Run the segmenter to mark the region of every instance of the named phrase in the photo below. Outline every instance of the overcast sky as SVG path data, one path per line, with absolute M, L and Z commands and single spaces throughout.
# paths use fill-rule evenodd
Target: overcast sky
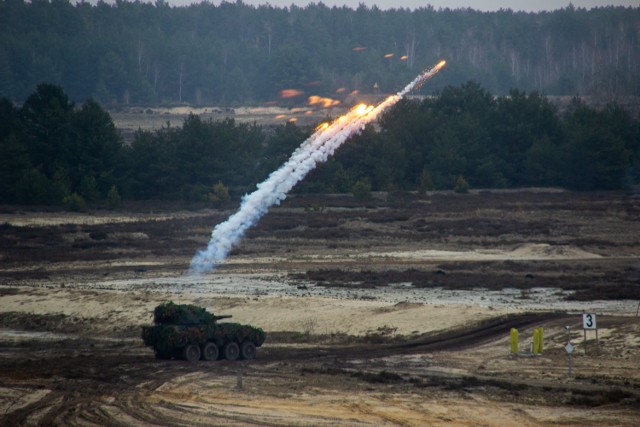
M 414 8 L 430 4 L 436 8 L 465 8 L 470 7 L 477 10 L 490 11 L 502 8 L 509 8 L 516 11 L 520 10 L 529 11 L 554 10 L 567 6 L 571 1 L 563 0 L 438 0 L 429 0 L 425 1 L 417 0 L 324 0 L 321 2 L 328 6 L 345 5 L 355 8 L 361 3 L 371 6 L 375 4 L 382 9 L 403 7 Z M 598 6 L 617 5 L 639 7 L 640 0 L 599 1 L 595 0 L 575 0 L 571 2 L 575 7 L 590 8 Z M 319 3 L 319 0 L 242 0 L 246 4 L 256 5 L 269 3 L 273 6 L 283 7 L 293 4 L 304 6 L 310 3 Z M 187 5 L 193 3 L 200 3 L 202 0 L 166 0 L 173 5 Z M 219 4 L 221 0 L 208 0 L 213 4 Z

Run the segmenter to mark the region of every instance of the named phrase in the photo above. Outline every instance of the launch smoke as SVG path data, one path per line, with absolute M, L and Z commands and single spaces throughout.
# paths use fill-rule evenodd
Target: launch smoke
M 402 90 L 376 106 L 359 105 L 329 124 L 324 124 L 318 127 L 315 132 L 294 151 L 288 161 L 257 186 L 254 192 L 243 197 L 239 210 L 213 229 L 207 248 L 198 252 L 191 261 L 190 274 L 206 273 L 213 270 L 226 259 L 229 253 L 242 238 L 247 230 L 256 224 L 261 217 L 266 214 L 271 206 L 280 204 L 286 197 L 290 190 L 320 163 L 325 162 L 348 138 L 361 132 L 367 124 L 377 119 L 382 112 L 394 105 L 408 93 L 419 88 L 445 65 L 444 60 L 432 68 L 425 70 Z

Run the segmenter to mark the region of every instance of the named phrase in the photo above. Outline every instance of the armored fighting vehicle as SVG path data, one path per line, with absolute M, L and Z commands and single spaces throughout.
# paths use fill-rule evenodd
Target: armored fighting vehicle
M 230 315 L 218 316 L 208 312 L 203 308 L 192 305 L 166 302 L 154 308 L 154 326 L 142 326 L 142 337 L 146 346 L 154 347 L 156 358 L 165 359 L 175 358 L 194 362 L 200 359 L 212 361 L 224 358 L 231 361 L 238 359 L 253 359 L 256 354 L 256 348 L 261 346 L 265 340 L 267 334 L 260 328 L 236 323 L 218 322 L 223 319 L 230 318 Z

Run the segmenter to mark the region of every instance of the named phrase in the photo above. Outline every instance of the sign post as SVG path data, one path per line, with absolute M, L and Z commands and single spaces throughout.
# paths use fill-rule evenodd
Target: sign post
M 570 343 L 572 342 L 568 342 L 565 346 L 565 349 L 568 354 L 568 374 L 570 378 L 572 375 L 572 353 L 574 349 L 574 346 Z
M 596 336 L 596 345 L 598 340 L 597 337 L 597 329 L 596 314 L 592 313 L 583 313 L 583 321 L 584 341 L 585 355 L 587 351 L 587 330 L 595 330 Z

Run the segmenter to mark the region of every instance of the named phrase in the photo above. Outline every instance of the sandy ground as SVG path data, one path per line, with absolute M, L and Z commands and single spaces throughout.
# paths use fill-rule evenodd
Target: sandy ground
M 184 273 L 191 255 L 205 243 L 211 226 L 229 214 L 206 209 L 177 211 L 159 208 L 82 214 L 30 211 L 8 207 L 0 211 L 2 246 L 0 264 L 0 424 L 5 425 L 487 425 L 608 425 L 635 426 L 640 418 L 640 322 L 637 316 L 638 298 L 614 298 L 640 287 L 637 272 L 640 259 L 638 199 L 619 193 L 578 195 L 554 191 L 485 193 L 462 199 L 452 194 L 434 194 L 401 207 L 376 202 L 363 207 L 348 199 L 294 199 L 271 211 L 217 272 L 192 278 Z M 141 324 L 150 324 L 153 307 L 166 300 L 196 304 L 265 329 L 269 337 L 253 361 L 186 362 L 156 360 L 139 338 Z M 580 316 L 583 310 L 598 314 L 598 342 L 590 331 L 585 350 Z M 545 327 L 545 354 L 533 357 L 528 353 L 533 327 Z M 509 355 L 509 328 L 520 328 L 520 356 Z M 576 345 L 570 378 L 564 346 L 569 339 Z M 586 298 L 582 285 L 599 297 Z

